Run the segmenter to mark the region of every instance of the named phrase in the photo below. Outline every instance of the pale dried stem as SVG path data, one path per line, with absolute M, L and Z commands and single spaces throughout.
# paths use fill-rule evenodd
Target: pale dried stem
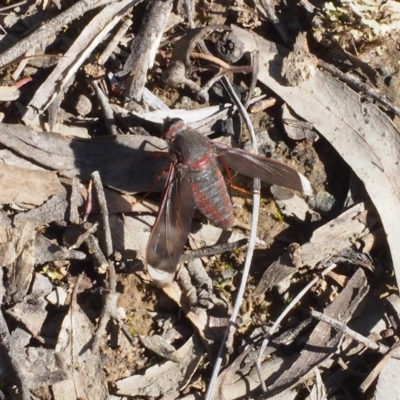
M 213 394 L 213 390 L 220 370 L 226 347 L 226 343 L 230 334 L 235 327 L 236 320 L 242 303 L 249 274 L 256 241 L 260 202 L 260 180 L 256 178 L 253 181 L 253 202 L 252 221 L 248 247 L 246 258 L 241 281 L 234 306 L 232 312 L 218 355 L 206 393 L 205 400 L 210 400 Z M 246 110 L 236 95 L 231 84 L 226 76 L 222 78 L 224 84 L 245 122 L 252 138 L 253 149 L 253 153 L 257 154 L 258 152 L 257 140 L 255 134 L 252 124 Z

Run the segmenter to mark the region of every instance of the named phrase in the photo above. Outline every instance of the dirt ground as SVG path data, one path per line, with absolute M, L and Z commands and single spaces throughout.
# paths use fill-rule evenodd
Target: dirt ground
M 221 36 L 220 25 L 234 25 L 279 46 L 272 65 L 279 64 L 280 53 L 289 59 L 289 52 L 302 31 L 307 42 L 296 54 L 307 57 L 305 87 L 324 74 L 339 82 L 322 63 L 335 67 L 350 78 L 376 89 L 393 108 L 348 83 L 342 94 L 332 93 L 332 104 L 324 108 L 356 132 L 351 118 L 380 133 L 380 141 L 388 141 L 391 152 L 379 153 L 382 146 L 367 145 L 373 155 L 392 161 L 393 171 L 377 166 L 392 182 L 393 198 L 397 199 L 398 138 L 392 139 L 375 119 L 399 129 L 400 9 L 396 2 L 283 2 L 265 7 L 266 1 L 150 1 L 76 7 L 84 2 L 58 1 L 8 2 L 0 6 L 0 258 L 3 272 L 1 294 L 0 399 L 232 399 L 274 398 L 280 394 L 282 399 L 393 399 L 399 386 L 395 352 L 398 341 L 397 291 L 394 245 L 385 237 L 396 237 L 386 221 L 395 219 L 398 207 L 382 209 L 366 164 L 376 164 L 372 156 L 365 156 L 360 147 L 347 148 L 329 133 L 333 127 L 320 119 L 310 120 L 314 105 L 296 104 L 296 90 L 302 87 L 301 81 L 291 93 L 287 83 L 269 87 L 265 60 L 270 56 L 260 47 L 258 76 L 246 36 L 240 37 L 246 45 L 237 61 L 223 61 L 215 49 Z M 190 128 L 209 135 L 218 145 L 212 148 L 224 171 L 222 152 L 217 151 L 225 145 L 251 150 L 251 137 L 221 79 L 205 90 L 208 82 L 218 73 L 225 73 L 242 101 L 262 95 L 274 99 L 272 106 L 254 112 L 247 108 L 257 138 L 259 154 L 290 167 L 308 179 L 313 188 L 313 195 L 284 190 L 262 181 L 255 250 L 236 322 L 225 337 L 245 269 L 249 246 L 238 241 L 249 238 L 253 213 L 252 179 L 231 170 L 225 177 L 236 222 L 229 230 L 221 229 L 197 210 L 183 251 L 187 259 L 177 274 L 174 267 L 169 285 L 158 284 L 147 267 L 149 249 L 156 242 L 155 253 L 164 244 L 156 241 L 154 231 L 163 239 L 162 218 L 175 234 L 168 244 L 174 249 L 184 228 L 178 227 L 185 199 L 171 189 L 164 198 L 161 193 L 174 160 L 162 138 L 166 118 L 183 118 Z M 264 382 L 268 390 L 263 394 L 255 361 L 260 354 L 258 350 L 274 323 L 303 288 L 315 278 L 315 283 L 276 327 L 261 359 Z M 336 111 L 335 96 L 345 104 L 353 94 L 358 100 L 359 110 L 349 105 L 349 115 Z M 221 367 L 213 394 L 209 385 L 222 343 Z M 179 201 L 170 207 L 170 215 L 157 210 L 169 195 Z M 166 73 L 188 62 L 176 85 Z M 340 329 L 332 321 L 321 322 L 313 313 L 316 310 L 341 323 Z M 156 3 L 170 16 L 163 21 L 163 12 L 150 13 Z M 364 342 L 343 330 L 351 328 L 366 338 Z M 181 163 L 170 185 L 180 183 Z M 193 4 L 192 28 L 185 3 Z M 114 47 L 105 60 L 105 49 L 115 39 Z M 235 242 L 228 250 L 220 250 L 223 243 Z M 316 103 L 324 104 L 323 94 L 316 94 Z M 98 169 L 102 186 L 91 174 Z M 54 20 L 67 10 L 72 16 Z M 351 157 L 359 152 L 360 165 Z M 208 253 L 192 253 L 207 248 Z M 64 70 L 54 73 L 65 62 Z M 294 126 L 299 137 L 292 136 Z M 285 114 L 285 104 L 292 114 Z

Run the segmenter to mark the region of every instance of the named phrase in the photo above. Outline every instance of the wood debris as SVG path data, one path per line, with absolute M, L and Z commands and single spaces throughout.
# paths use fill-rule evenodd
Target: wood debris
M 0 6 L 0 278 L 0 399 L 125 399 L 129 397 L 175 399 L 323 399 L 347 396 L 380 400 L 398 397 L 400 306 L 398 288 L 400 280 L 399 119 L 398 6 L 390 0 L 384 6 L 353 1 L 350 8 L 328 4 L 320 6 L 303 1 L 296 5 L 262 0 L 257 2 L 180 0 L 80 0 L 71 5 L 54 1 L 10 2 Z M 216 142 L 216 148 L 236 147 L 250 149 L 296 170 L 312 182 L 306 197 L 278 186 L 261 185 L 229 170 L 222 152 L 216 158 L 226 176 L 236 221 L 232 229 L 220 229 L 197 212 L 186 221 L 179 211 L 186 198 L 173 205 L 175 221 L 165 221 L 166 230 L 187 226 L 190 232 L 171 283 L 163 288 L 156 287 L 148 272 L 146 256 L 151 228 L 168 214 L 157 214 L 170 170 L 174 169 L 173 186 L 185 175 L 184 151 L 178 147 L 170 153 L 163 135 L 168 121 L 177 119 Z M 286 166 L 272 180 L 278 184 L 287 181 Z M 249 175 L 258 177 L 251 162 L 241 161 Z M 251 215 L 251 207 L 260 203 L 259 216 Z M 302 7 L 310 18 L 298 19 Z

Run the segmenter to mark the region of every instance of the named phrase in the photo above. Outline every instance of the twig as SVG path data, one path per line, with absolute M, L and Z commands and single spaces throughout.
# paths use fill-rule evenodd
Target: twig
M 113 262 L 109 261 L 108 265 L 109 277 L 109 289 L 105 296 L 103 313 L 100 319 L 94 339 L 91 347 L 93 352 L 97 352 L 99 347 L 101 337 L 103 336 L 110 318 L 113 318 L 119 321 L 117 309 L 117 302 L 119 295 L 116 291 L 116 275 Z M 104 247 L 103 251 L 107 257 L 110 257 L 113 252 L 112 242 L 108 214 L 108 210 L 103 187 L 99 173 L 96 170 L 92 175 L 92 179 L 99 205 L 102 221 L 103 235 L 104 233 L 103 241 Z
M 236 299 L 229 322 L 222 341 L 207 390 L 205 400 L 211 400 L 213 394 L 213 390 L 220 370 L 226 347 L 226 342 L 235 327 L 236 320 L 243 298 L 247 282 L 256 241 L 257 230 L 260 202 L 260 180 L 256 178 L 253 181 L 253 203 L 252 222 L 247 253 L 241 281 Z M 224 85 L 241 114 L 244 119 L 251 136 L 253 145 L 253 151 L 256 155 L 258 152 L 257 141 L 249 116 L 234 91 L 229 81 L 225 75 L 223 81 Z
M 184 3 L 184 5 L 186 9 L 190 29 L 194 29 L 196 26 L 196 25 L 193 18 L 194 10 L 194 4 L 193 0 L 185 0 Z
M 233 66 L 229 64 L 217 57 L 203 53 L 196 52 L 192 52 L 191 51 L 190 56 L 194 58 L 199 59 L 213 63 L 224 69 L 226 71 L 234 73 L 243 73 L 245 74 L 250 73 L 253 71 L 253 67 L 251 65 L 237 66 Z
M 22 5 L 26 4 L 28 1 L 29 0 L 25 0 L 18 2 L 11 5 L 10 5 L 3 7 L 0 8 L 0 12 L 3 12 L 8 10 L 13 9 Z
M 166 27 L 167 22 L 173 6 L 173 0 L 167 0 L 159 1 L 152 0 L 147 1 L 148 5 L 146 10 L 143 15 L 143 19 L 138 32 L 132 42 L 130 55 L 126 61 L 122 70 L 116 75 L 121 77 L 129 74 L 126 84 L 125 94 L 128 98 L 140 101 L 142 97 L 143 89 L 146 83 L 148 69 L 153 67 L 154 62 L 158 47 L 160 43 L 162 35 Z
M 96 193 L 99 204 L 100 212 L 102 220 L 102 228 L 104 235 L 105 252 L 106 257 L 110 257 L 113 252 L 113 249 L 111 233 L 109 221 L 109 217 L 107 205 L 103 187 L 99 173 L 96 171 L 92 173 L 93 185 Z
M 321 276 L 319 275 L 310 281 L 308 285 L 305 286 L 291 302 L 281 314 L 275 322 L 264 339 L 260 349 L 256 364 L 257 371 L 264 395 L 267 391 L 265 383 L 262 377 L 262 361 L 264 352 L 268 343 L 272 336 L 275 332 L 282 321 L 286 316 L 293 308 L 306 293 L 310 290 L 313 285 L 317 283 Z M 323 276 L 325 275 L 336 267 L 336 264 L 332 264 L 323 271 L 321 275 Z
M 283 41 L 289 48 L 293 48 L 293 42 L 283 24 L 281 23 L 276 15 L 274 7 L 273 0 L 260 0 L 260 2 L 266 12 L 268 17 Z
M 25 54 L 29 50 L 38 44 L 47 43 L 48 38 L 54 35 L 61 30 L 76 18 L 81 18 L 85 12 L 102 5 L 116 1 L 117 0 L 80 0 L 62 13 L 46 23 L 42 25 L 34 32 L 30 35 L 22 39 L 16 44 L 9 49 L 0 54 L 0 67 L 8 63 Z
M 129 20 L 124 21 L 121 26 L 117 33 L 114 36 L 102 53 L 99 57 L 97 63 L 100 65 L 104 65 L 111 55 L 116 47 L 117 47 L 120 41 L 123 37 L 133 22 L 131 19 L 127 19 Z
M 100 103 L 102 109 L 104 113 L 104 118 L 107 129 L 110 135 L 118 135 L 117 128 L 115 124 L 115 120 L 113 111 L 106 96 L 100 88 L 96 81 L 90 79 L 90 82 L 95 92 Z
M 371 340 L 349 328 L 342 322 L 338 320 L 328 316 L 320 312 L 314 310 L 311 312 L 311 316 L 319 320 L 327 323 L 337 330 L 341 332 L 362 344 L 368 348 L 372 350 L 382 354 L 386 354 L 390 350 L 388 346 Z
M 365 393 L 373 382 L 375 380 L 392 356 L 394 352 L 395 352 L 399 349 L 400 343 L 396 343 L 385 355 L 382 359 L 364 381 L 360 386 L 359 389 L 362 393 Z
M 71 82 L 71 80 L 86 58 L 91 54 L 93 50 L 104 38 L 108 33 L 120 20 L 125 12 L 142 0 L 123 0 L 110 5 L 97 14 L 83 30 L 78 38 L 65 54 L 49 76 L 36 92 L 29 104 L 26 112 L 23 118 L 27 123 L 35 118 L 37 112 L 44 112 L 50 105 L 68 86 Z
M 226 252 L 230 252 L 247 245 L 248 242 L 247 239 L 241 239 L 231 243 L 224 243 L 217 245 L 207 247 L 196 250 L 191 251 L 187 251 L 181 256 L 179 260 L 179 264 L 198 258 L 216 255 Z

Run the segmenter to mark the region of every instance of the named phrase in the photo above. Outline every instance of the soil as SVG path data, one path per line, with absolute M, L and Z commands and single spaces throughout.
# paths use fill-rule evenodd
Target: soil
M 313 274 L 304 271 L 292 279 L 290 291 L 280 298 L 276 289 L 268 293 L 259 304 L 251 298 L 266 268 L 274 262 L 294 243 L 301 245 L 308 242 L 315 229 L 342 214 L 354 174 L 331 145 L 321 136 L 317 142 L 305 139 L 296 141 L 286 137 L 280 115 L 283 101 L 278 98 L 275 106 L 250 116 L 260 144 L 260 153 L 290 166 L 307 177 L 317 192 L 325 192 L 332 206 L 316 203 L 304 221 L 284 214 L 273 197 L 269 186 L 263 183 L 258 228 L 258 238 L 261 244 L 257 247 L 242 310 L 242 317 L 238 333 L 234 340 L 232 360 L 241 353 L 242 346 L 260 329 L 264 329 L 302 285 Z M 165 335 L 173 329 L 178 344 L 184 342 L 193 330 L 183 310 L 184 306 L 178 304 L 147 279 L 134 261 L 124 254 L 121 268 L 117 270 L 117 291 L 121 293 L 117 304 L 126 314 L 124 321 L 126 328 L 135 337 L 136 343 L 131 344 L 113 321 L 109 323 L 100 345 L 103 368 L 110 391 L 115 393 L 115 382 L 140 372 L 160 362 L 161 358 L 143 346 L 140 341 L 140 336 Z M 300 31 L 308 32 L 310 52 L 327 61 L 344 65 L 346 71 L 373 84 L 396 105 L 400 106 L 399 84 L 400 38 L 398 32 L 392 31 L 367 41 L 369 30 L 358 24 L 358 32 L 364 32 L 364 37 L 351 37 L 350 25 L 354 28 L 356 21 L 346 24 L 341 21 L 332 22 L 332 14 L 319 4 L 315 4 L 314 15 L 302 11 L 303 19 L 296 18 L 301 3 L 282 2 L 277 6 L 278 16 L 286 25 L 292 38 Z M 185 87 L 171 88 L 161 81 L 161 73 L 170 61 L 171 55 L 169 49 L 188 28 L 185 20 L 163 37 L 164 46 L 157 55 L 155 66 L 148 72 L 148 86 L 168 107 L 196 110 L 230 101 L 228 97 L 222 99 L 212 92 L 207 103 L 199 103 L 192 92 Z M 84 73 L 79 71 L 73 84 L 65 94 L 57 118 L 65 124 L 73 120 L 73 125 L 84 127 L 91 137 L 107 135 L 102 110 Z M 195 25 L 235 23 L 242 27 L 262 32 L 265 37 L 279 42 L 279 37 L 265 15 L 250 1 L 238 1 L 229 7 L 223 2 L 195 2 Z M 73 285 L 71 279 L 84 271 L 92 284 L 82 299 L 91 310 L 90 318 L 95 325 L 101 316 L 101 307 L 91 307 L 90 293 L 103 290 L 108 286 L 106 278 L 91 269 L 90 263 L 74 260 L 67 270 L 58 268 L 57 263 L 50 263 L 51 271 L 40 266 L 34 268 L 70 292 Z M 216 280 L 214 287 L 216 296 L 226 300 L 231 308 L 240 282 L 245 250 L 238 250 L 232 253 L 202 258 L 210 276 L 217 276 L 230 266 L 238 273 L 227 280 Z M 31 66 L 24 69 L 24 75 L 32 77 L 32 81 L 22 88 L 19 99 L 0 103 L 0 114 L 4 123 L 22 124 L 20 110 L 27 106 L 33 94 L 48 75 L 50 70 Z M 233 229 L 247 236 L 251 221 L 252 203 L 251 196 L 233 188 L 229 188 L 237 224 Z M 387 260 L 391 258 L 386 243 L 375 241 L 368 255 L 385 271 L 381 283 L 372 289 L 377 299 L 391 285 L 395 285 Z M 310 294 L 294 313 L 291 321 L 282 324 L 282 330 L 289 329 L 294 319 L 300 319 L 313 306 L 323 307 L 336 297 L 336 285 L 335 288 L 321 287 Z M 1 16 L 0 22 L 18 41 L 28 24 L 22 12 L 10 9 L 7 16 Z M 210 354 L 196 374 L 199 389 L 189 385 L 186 393 L 203 394 L 212 370 Z M 128 32 L 124 42 L 104 69 L 115 72 L 115 65 L 121 65 L 129 52 L 129 42 L 138 29 L 134 26 Z M 78 36 L 82 22 L 76 21 L 67 26 L 52 46 L 62 50 Z M 142 104 L 125 103 L 122 95 L 109 91 L 109 100 L 130 111 L 143 109 Z M 75 103 L 79 96 L 89 97 L 92 107 L 89 115 L 78 115 Z M 373 231 L 383 230 L 365 191 L 362 187 L 356 196 L 367 201 L 369 216 L 376 219 Z M 50 223 L 55 243 L 62 245 L 65 222 Z M 25 210 L 16 204 L 3 204 L 2 209 L 11 219 Z M 233 184 L 251 191 L 252 180 L 236 174 Z M 205 62 L 195 73 L 198 82 L 204 82 L 209 76 L 209 65 Z M 248 78 L 239 74 L 232 79 L 235 84 L 247 90 Z M 158 129 L 147 129 L 146 123 L 138 123 L 140 133 L 160 135 Z M 3 81 L 9 79 L 15 68 L 14 64 L 1 69 Z M 53 398 L 43 389 L 36 389 L 35 394 L 40 399 Z M 12 398 L 13 390 L 9 384 L 2 382 L 0 388 Z M 159 201 L 159 194 L 142 194 L 137 197 Z M 337 273 L 350 277 L 347 263 Z M 48 5 L 49 15 L 58 13 L 55 3 Z M 323 22 L 313 31 L 313 19 L 319 17 Z M 297 352 L 301 344 L 287 348 L 287 352 Z M 270 96 L 269 90 L 259 83 L 258 89 Z M 9 27 L 8 18 L 15 18 L 20 21 Z M 359 59 L 361 66 L 351 64 L 351 57 Z M 241 143 L 234 143 L 241 146 L 249 139 L 245 133 Z M 35 18 L 35 10 L 30 7 L 31 17 Z M 391 116 L 399 128 L 398 117 Z M 297 398 L 306 398 L 301 390 Z M 45 12 L 37 7 L 38 16 Z M 88 62 L 95 63 L 96 54 Z M 368 394 L 358 398 L 373 398 Z M 350 60 L 346 58 L 346 53 L 351 55 Z

